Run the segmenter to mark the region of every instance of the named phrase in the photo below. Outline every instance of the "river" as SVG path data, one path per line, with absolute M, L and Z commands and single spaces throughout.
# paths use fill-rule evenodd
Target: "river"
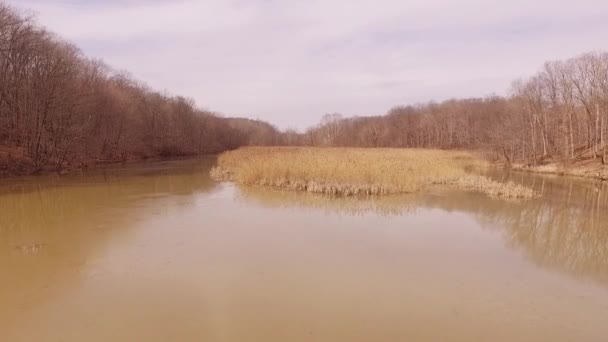
M 0 341 L 477 341 L 606 341 L 608 334 L 608 184 L 582 179 L 496 172 L 491 177 L 523 183 L 540 191 L 543 197 L 528 201 L 501 200 L 474 193 L 451 191 L 370 199 L 330 198 L 309 194 L 240 187 L 211 180 L 207 174 L 215 159 L 210 158 L 133 164 L 62 177 L 45 176 L 0 180 Z

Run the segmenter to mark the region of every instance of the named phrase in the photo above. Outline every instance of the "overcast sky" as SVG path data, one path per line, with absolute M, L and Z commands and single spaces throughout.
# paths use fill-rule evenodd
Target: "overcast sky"
M 126 70 L 155 89 L 194 98 L 200 107 L 234 116 L 244 116 L 266 120 L 282 128 L 302 128 L 315 123 L 326 113 L 340 112 L 347 116 L 384 114 L 394 105 L 416 103 L 449 98 L 506 94 L 513 80 L 534 73 L 546 60 L 563 59 L 588 51 L 608 49 L 608 0 L 561 1 L 557 0 L 394 0 L 337 0 L 333 1 L 237 0 L 7 0 L 16 7 L 33 11 L 41 24 L 78 45 L 86 55 L 101 58 L 117 69 Z

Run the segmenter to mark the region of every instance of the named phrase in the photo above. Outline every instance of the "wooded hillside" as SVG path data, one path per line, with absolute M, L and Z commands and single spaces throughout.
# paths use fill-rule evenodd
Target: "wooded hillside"
M 365 117 L 345 117 L 340 114 L 327 114 L 319 124 L 301 133 L 290 130 L 281 132 L 271 125 L 262 121 L 238 118 L 223 118 L 211 112 L 199 109 L 192 100 L 155 91 L 129 76 L 114 70 L 101 61 L 85 57 L 78 48 L 40 27 L 35 21 L 0 3 L 0 169 L 18 165 L 30 172 L 45 168 L 62 169 L 98 163 L 159 156 L 172 156 L 219 152 L 245 145 L 296 145 L 364 147 L 406 147 L 483 150 L 510 163 L 537 165 L 550 161 L 568 162 L 583 158 L 607 162 L 608 108 L 608 53 L 590 53 L 564 61 L 548 62 L 535 76 L 514 82 L 510 96 L 451 100 L 443 102 L 394 107 L 386 115 Z
M 87 58 L 74 46 L 37 25 L 35 21 L 0 3 L 0 158 L 34 171 L 44 168 L 76 167 L 93 163 L 159 156 L 172 156 L 216 152 L 234 148 L 249 143 L 261 144 L 259 137 L 277 135 L 278 131 L 270 125 L 251 120 L 224 119 L 210 112 L 198 109 L 192 100 L 179 96 L 172 96 L 151 90 L 144 84 L 123 73 L 117 72 L 101 61 Z
M 327 114 L 319 125 L 310 129 L 304 135 L 290 139 L 310 145 L 394 147 L 415 147 L 449 149 L 479 149 L 492 151 L 509 162 L 519 161 L 535 165 L 547 160 L 570 161 L 580 157 L 601 159 L 604 164 L 608 162 L 606 142 L 608 134 L 608 53 L 589 53 L 566 61 L 547 62 L 537 74 L 527 79 L 513 82 L 511 96 L 456 100 L 412 106 L 397 106 L 383 116 L 344 118 L 339 114 Z

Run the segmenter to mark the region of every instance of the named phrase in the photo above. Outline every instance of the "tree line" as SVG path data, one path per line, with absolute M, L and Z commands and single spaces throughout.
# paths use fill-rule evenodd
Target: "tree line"
M 30 17 L 25 16 L 8 6 L 0 3 L 0 157 L 8 158 L 15 162 L 27 163 L 33 171 L 45 168 L 61 169 L 93 163 L 162 156 L 171 156 L 218 152 L 250 144 L 274 144 L 279 132 L 267 123 L 245 119 L 227 119 L 196 107 L 192 100 L 179 96 L 172 96 L 154 91 L 126 74 L 112 69 L 99 60 L 86 58 L 78 48 L 41 27 Z
M 99 60 L 87 58 L 78 48 L 44 29 L 33 20 L 0 2 L 0 170 L 4 159 L 15 164 L 28 164 L 30 172 L 46 168 L 64 169 L 99 163 L 141 158 L 215 153 L 245 145 L 286 145 L 460 149 L 484 150 L 509 163 L 541 164 L 547 161 L 572 161 L 579 158 L 597 159 L 608 164 L 606 140 L 608 133 L 608 53 L 601 52 L 589 53 L 564 61 L 547 62 L 534 76 L 514 82 L 510 96 L 447 100 L 443 102 L 393 107 L 386 115 L 363 117 L 344 117 L 339 114 L 326 114 L 320 123 L 301 133 L 291 130 L 281 132 L 266 122 L 241 118 L 225 118 L 197 107 L 193 100 L 155 91 L 124 73 L 114 70 Z
M 565 61 L 547 62 L 538 73 L 527 79 L 515 81 L 508 97 L 495 96 L 480 98 L 455 100 L 411 106 L 397 106 L 383 116 L 345 118 L 338 114 L 326 114 L 320 124 L 307 130 L 303 135 L 293 135 L 287 140 L 299 144 L 331 146 L 398 147 L 453 149 L 472 149 L 488 151 L 510 163 L 517 161 L 535 165 L 549 161 L 571 161 L 578 158 L 596 158 L 607 164 L 608 112 L 608 53 L 598 52 L 585 54 Z

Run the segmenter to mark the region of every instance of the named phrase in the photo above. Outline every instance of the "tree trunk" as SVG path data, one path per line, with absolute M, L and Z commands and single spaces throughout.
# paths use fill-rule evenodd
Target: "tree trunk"
M 571 159 L 574 159 L 574 152 L 575 154 L 574 147 L 573 128 L 572 111 L 570 111 L 569 114 L 569 119 L 570 147 L 570 155 Z

